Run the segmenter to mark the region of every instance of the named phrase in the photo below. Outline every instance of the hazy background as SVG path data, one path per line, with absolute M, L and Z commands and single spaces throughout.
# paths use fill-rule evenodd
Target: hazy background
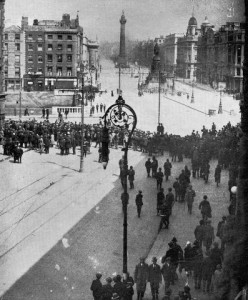
M 149 38 L 153 39 L 157 36 L 173 33 L 185 33 L 187 27 L 188 21 L 192 14 L 193 0 L 7 0 L 5 7 L 5 15 L 6 27 L 10 25 L 20 25 L 22 16 L 28 16 L 30 26 L 34 19 L 42 20 L 45 19 L 52 19 L 61 20 L 62 13 L 69 13 L 73 19 L 79 10 L 80 25 L 84 28 L 85 32 L 90 39 L 94 39 L 98 37 L 99 41 L 118 41 L 120 25 L 119 20 L 123 9 L 127 20 L 126 29 L 126 33 L 129 39 L 137 39 L 141 40 Z M 209 22 L 218 28 L 227 21 L 244 21 L 244 0 L 194 0 L 195 5 L 194 14 L 200 27 L 200 25 L 208 15 Z

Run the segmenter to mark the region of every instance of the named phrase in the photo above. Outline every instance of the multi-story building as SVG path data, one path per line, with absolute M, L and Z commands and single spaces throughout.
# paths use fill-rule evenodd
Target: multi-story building
M 165 37 L 164 43 L 162 44 L 160 48 L 164 55 L 164 70 L 165 70 L 167 74 L 172 75 L 174 76 L 176 71 L 177 64 L 178 48 L 178 39 L 183 37 L 183 34 L 179 34 L 175 33 L 176 34 L 171 34 Z
M 94 70 L 98 70 L 99 66 L 99 62 L 98 51 L 99 45 L 97 41 L 90 41 L 83 33 L 83 28 L 79 26 L 79 18 L 74 19 L 70 19 L 70 15 L 64 14 L 61 21 L 51 20 L 34 20 L 32 25 L 28 25 L 28 17 L 22 17 L 22 21 L 21 28 L 14 26 L 7 28 L 5 32 L 5 73 L 7 77 L 6 88 L 9 91 L 17 91 L 20 87 L 21 79 L 23 76 L 23 87 L 25 91 L 64 90 L 60 93 L 74 89 L 78 86 L 78 72 L 94 66 Z
M 4 73 L 3 68 L 4 70 L 3 48 L 3 40 L 4 30 L 5 10 L 5 0 L 0 0 L 0 128 L 2 127 L 4 122 L 5 116 L 5 90 Z
M 238 93 L 242 92 L 243 76 L 244 44 L 245 42 L 245 30 L 244 23 L 232 22 L 227 22 L 226 25 L 221 26 L 221 28 L 216 32 L 213 27 L 208 28 L 202 32 L 202 35 L 198 42 L 198 58 L 197 81 L 210 84 L 214 87 L 218 87 L 220 84 L 228 91 L 234 93 Z
M 197 27 L 197 23 L 196 19 L 193 15 L 189 20 L 188 25 L 187 32 L 185 36 L 181 37 L 178 38 L 178 42 L 177 43 L 178 47 L 177 58 L 177 75 L 181 77 L 190 79 L 194 81 L 196 78 L 197 55 L 197 46 L 198 38 L 200 33 L 200 29 L 198 28 Z
M 22 78 L 25 72 L 25 52 L 24 33 L 19 26 L 10 26 L 4 30 L 4 41 L 3 39 L 4 47 L 4 63 L 5 85 L 5 91 L 9 93 L 19 91 L 21 88 L 22 82 L 21 78 Z

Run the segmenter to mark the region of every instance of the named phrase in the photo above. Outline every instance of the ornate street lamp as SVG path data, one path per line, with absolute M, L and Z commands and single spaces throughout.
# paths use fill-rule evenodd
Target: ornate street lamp
M 109 159 L 108 141 L 109 143 L 108 135 L 108 131 L 107 124 L 109 123 L 115 127 L 117 127 L 128 132 L 128 139 L 123 148 L 124 154 L 123 161 L 124 159 L 123 182 L 123 187 L 124 191 L 121 196 L 123 207 L 124 220 L 123 221 L 123 274 L 127 274 L 127 212 L 127 208 L 129 196 L 127 189 L 128 163 L 127 155 L 128 153 L 128 149 L 131 139 L 133 133 L 136 127 L 137 121 L 137 117 L 135 111 L 128 105 L 125 102 L 121 95 L 117 98 L 116 103 L 110 106 L 103 117 L 104 119 L 104 125 L 102 133 L 102 163 L 105 170 Z

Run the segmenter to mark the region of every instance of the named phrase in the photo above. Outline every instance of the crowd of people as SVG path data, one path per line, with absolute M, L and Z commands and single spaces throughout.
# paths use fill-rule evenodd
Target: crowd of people
M 154 178 L 158 190 L 157 197 L 157 213 L 161 218 L 159 229 L 169 228 L 173 207 L 175 202 L 186 205 L 191 215 L 196 194 L 191 182 L 191 178 L 202 180 L 207 184 L 209 177 L 211 159 L 217 159 L 218 163 L 214 171 L 214 176 L 217 187 L 221 184 L 221 172 L 224 168 L 229 170 L 228 188 L 230 192 L 229 216 L 223 216 L 214 235 L 214 229 L 211 223 L 212 214 L 210 202 L 205 194 L 198 208 L 202 216 L 198 226 L 194 230 L 195 239 L 194 243 L 188 242 L 184 249 L 179 246 L 175 237 L 168 245 L 169 248 L 162 260 L 162 268 L 157 263 L 157 258 L 153 259 L 151 266 L 145 264 L 144 259 L 140 263 L 142 267 L 146 265 L 144 283 L 150 282 L 153 299 L 158 299 L 158 287 L 164 278 L 165 292 L 164 299 L 170 299 L 171 290 L 169 286 L 174 284 L 177 279 L 177 273 L 185 269 L 187 276 L 193 276 L 195 289 L 201 290 L 205 293 L 212 291 L 218 300 L 218 280 L 221 275 L 221 266 L 226 245 L 229 243 L 228 224 L 235 213 L 236 201 L 235 195 L 231 192 L 231 188 L 237 184 L 239 152 L 239 143 L 240 131 L 238 126 L 233 126 L 229 123 L 217 132 L 214 122 L 210 130 L 203 127 L 201 133 L 193 131 L 190 135 L 183 137 L 166 133 L 160 127 L 157 133 L 146 132 L 136 129 L 129 146 L 135 151 L 142 151 L 150 156 L 145 163 L 147 177 Z M 0 142 L 3 147 L 3 155 L 11 155 L 15 147 L 35 149 L 43 153 L 49 153 L 49 148 L 57 145 L 61 155 L 76 154 L 76 147 L 81 145 L 82 133 L 82 127 L 80 123 L 66 122 L 59 120 L 51 124 L 48 119 L 41 122 L 35 120 L 21 121 L 8 120 L 0 132 Z M 129 274 L 124 278 L 117 276 L 113 278 L 107 278 L 106 283 L 103 287 L 100 281 L 102 275 L 98 274 L 91 287 L 95 299 L 118 299 L 127 300 L 131 299 L 134 292 L 133 286 L 136 284 L 138 299 L 143 299 L 145 284 L 141 290 L 138 279 L 141 273 L 137 264 L 133 278 Z M 101 122 L 99 124 L 89 125 L 84 125 L 84 152 L 86 156 L 88 146 L 95 142 L 95 146 L 101 148 L 101 134 L 103 126 Z M 191 162 L 191 171 L 187 164 L 168 189 L 167 195 L 164 194 L 163 181 L 168 181 L 173 167 L 173 162 L 182 162 L 184 158 L 189 158 Z M 127 140 L 127 132 L 110 126 L 109 133 L 110 147 L 117 148 L 124 145 Z M 171 160 L 167 159 L 160 168 L 156 156 L 161 155 L 166 151 L 170 154 Z M 131 166 L 128 172 L 129 188 L 134 189 L 134 182 L 135 170 Z M 142 190 L 136 197 L 137 213 L 139 218 L 141 216 L 142 200 Z M 191 299 L 190 288 L 186 285 L 185 290 L 178 294 L 179 299 Z M 160 268 L 154 284 L 150 271 L 154 265 L 154 272 Z M 120 163 L 120 177 L 122 177 L 122 167 Z M 123 292 L 117 290 L 121 285 Z M 218 236 L 220 245 L 215 241 Z
M 228 188 L 230 192 L 230 198 L 229 215 L 221 218 L 216 229 L 212 225 L 212 209 L 208 196 L 204 195 L 197 208 L 202 218 L 194 230 L 195 239 L 192 243 L 188 240 L 183 250 L 177 242 L 175 236 L 168 245 L 169 248 L 161 261 L 161 266 L 157 264 L 157 257 L 153 258 L 149 267 L 141 257 L 140 263 L 136 266 L 131 286 L 136 285 L 137 298 L 142 300 L 149 282 L 153 299 L 158 299 L 159 288 L 163 278 L 165 289 L 163 299 L 171 299 L 171 287 L 178 278 L 177 274 L 185 270 L 187 278 L 192 278 L 194 283 L 194 289 L 202 292 L 213 299 L 220 299 L 221 292 L 219 284 L 222 273 L 222 263 L 226 246 L 231 243 L 229 231 L 235 212 L 235 195 L 231 191 L 231 187 L 237 184 L 238 170 L 238 158 L 239 128 L 228 124 L 217 133 L 214 122 L 210 131 L 203 127 L 201 136 L 193 131 L 191 135 L 184 138 L 176 136 L 170 136 L 162 135 L 164 141 L 161 142 L 161 133 L 148 136 L 147 140 L 156 141 L 153 145 L 153 149 L 145 148 L 144 144 L 137 142 L 137 136 L 141 136 L 142 132 L 138 132 L 132 146 L 136 150 L 147 152 L 150 156 L 145 163 L 147 178 L 154 178 L 158 190 L 157 197 L 157 215 L 161 217 L 159 230 L 169 228 L 173 207 L 176 201 L 181 205 L 187 205 L 188 212 L 191 216 L 196 193 L 192 183 L 192 178 L 202 180 L 207 184 L 210 172 L 210 159 L 217 159 L 217 164 L 214 170 L 214 177 L 217 187 L 221 184 L 221 173 L 223 169 L 228 169 L 229 175 Z M 163 187 L 163 181 L 168 181 L 175 161 L 182 161 L 185 157 L 191 159 L 191 169 L 186 165 L 178 175 L 165 195 Z M 174 299 L 191 299 L 191 289 L 187 283 Z M 159 155 L 168 150 L 172 159 L 167 159 L 161 168 L 155 155 Z M 141 189 L 136 196 L 137 215 L 141 216 L 142 201 L 143 195 Z M 120 296 L 117 291 L 111 299 L 132 299 L 132 297 Z M 150 269 L 156 272 L 156 276 L 150 276 Z M 120 164 L 120 174 L 122 165 Z

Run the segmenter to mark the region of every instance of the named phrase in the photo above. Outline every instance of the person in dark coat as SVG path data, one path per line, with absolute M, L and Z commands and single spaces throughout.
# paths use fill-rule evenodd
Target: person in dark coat
M 215 270 L 217 266 L 217 265 L 221 265 L 222 263 L 222 252 L 220 248 L 219 249 L 218 245 L 219 247 L 218 242 L 214 242 L 213 244 L 213 248 L 210 251 L 209 255 L 213 263 L 213 269 Z
M 195 289 L 199 289 L 201 288 L 202 276 L 202 266 L 203 256 L 201 248 L 197 240 L 193 242 L 192 252 L 193 256 L 192 265 L 194 279 L 194 283 Z
M 206 249 L 208 252 L 213 242 L 215 237 L 214 234 L 214 229 L 212 225 L 211 224 L 211 220 L 207 220 L 206 223 L 206 225 L 204 227 L 204 233 L 203 244 L 206 248 Z
M 136 200 L 137 212 L 139 218 L 140 218 L 141 210 L 141 209 L 143 205 L 143 199 L 142 201 L 143 197 L 141 189 L 137 195 L 136 194 L 136 198 L 135 202 Z
M 202 272 L 203 292 L 210 292 L 211 279 L 214 272 L 213 265 L 213 263 L 210 257 L 206 256 L 208 257 L 203 258 L 202 265 Z
M 152 177 L 156 177 L 158 165 L 158 162 L 156 158 L 154 157 L 156 156 L 153 156 L 151 165 L 152 167 Z
M 147 177 L 152 177 L 150 175 L 150 171 L 152 167 L 152 163 L 149 157 L 148 159 L 145 164 L 145 165 L 147 172 Z
M 102 284 L 100 280 L 102 276 L 102 274 L 100 273 L 96 273 L 96 279 L 93 280 L 90 288 L 93 293 L 94 300 L 101 300 L 102 290 Z
M 202 247 L 202 244 L 204 236 L 205 230 L 204 225 L 204 221 L 202 220 L 200 220 L 199 225 L 197 225 L 194 231 L 195 239 L 199 242 L 199 246 Z
M 146 286 L 148 279 L 149 273 L 149 269 L 148 264 L 145 263 L 145 258 L 141 257 L 140 259 L 140 263 L 137 265 L 136 265 L 134 273 L 134 281 L 136 284 L 137 296 L 137 300 L 142 300 L 144 296 L 144 294 L 146 290 Z
M 44 107 L 42 109 L 42 118 L 45 118 L 45 115 L 46 111 Z
M 199 205 L 199 209 L 201 210 L 202 217 L 205 222 L 207 219 L 212 217 L 212 213 L 211 215 L 212 210 L 210 204 L 210 202 L 206 199 L 209 198 L 205 195 L 204 195 L 202 200 Z
M 134 284 L 134 280 L 130 275 L 128 271 L 126 274 L 123 274 L 123 283 L 125 284 L 126 288 L 125 300 L 132 300 L 134 294 L 134 290 L 133 288 Z
M 103 297 L 99 299 L 103 300 L 112 300 L 113 292 L 113 288 L 111 284 L 112 280 L 112 278 L 108 277 L 106 280 L 106 284 L 102 286 L 102 292 L 101 297 Z
M 164 280 L 165 290 L 165 294 L 166 294 L 169 288 L 171 283 L 174 284 L 174 278 L 173 269 L 173 265 L 171 263 L 171 259 L 172 258 L 168 257 L 163 261 L 163 257 L 162 259 L 163 267 L 162 265 L 161 272 Z
M 113 279 L 114 283 L 113 288 L 113 293 L 116 293 L 119 297 L 120 300 L 124 300 L 124 299 L 126 292 L 126 288 L 125 284 L 121 281 L 121 277 L 120 275 L 116 275 Z
M 130 189 L 134 189 L 134 185 L 133 181 L 134 183 L 134 178 L 135 172 L 132 166 L 130 166 L 130 169 L 128 171 L 128 178 L 130 185 Z
M 46 112 L 46 118 L 48 121 L 49 117 L 49 109 L 47 107 Z
M 219 186 L 221 177 L 221 166 L 218 164 L 215 169 L 215 175 L 214 173 L 215 179 L 215 180 L 217 187 Z
M 165 200 L 164 190 L 162 187 L 159 192 L 157 194 L 157 214 L 158 216 L 161 210 L 161 207 L 163 204 Z
M 164 176 L 161 168 L 159 168 L 158 172 L 156 174 L 157 185 L 157 189 L 161 189 L 162 185 L 163 177 Z
M 157 263 L 157 259 L 158 258 L 154 257 L 152 259 L 152 263 L 153 264 L 149 265 L 149 271 L 148 280 L 150 283 L 151 291 L 153 299 L 153 300 L 157 300 L 158 298 L 159 290 L 159 286 L 162 281 L 161 269 L 159 265 Z
M 176 178 L 176 181 L 173 183 L 173 187 L 175 191 L 175 201 L 179 201 L 180 203 L 181 199 L 181 187 L 179 182 L 179 178 Z
M 164 175 L 167 182 L 169 177 L 171 175 L 171 171 L 172 165 L 169 161 L 169 160 L 168 158 L 164 164 Z

